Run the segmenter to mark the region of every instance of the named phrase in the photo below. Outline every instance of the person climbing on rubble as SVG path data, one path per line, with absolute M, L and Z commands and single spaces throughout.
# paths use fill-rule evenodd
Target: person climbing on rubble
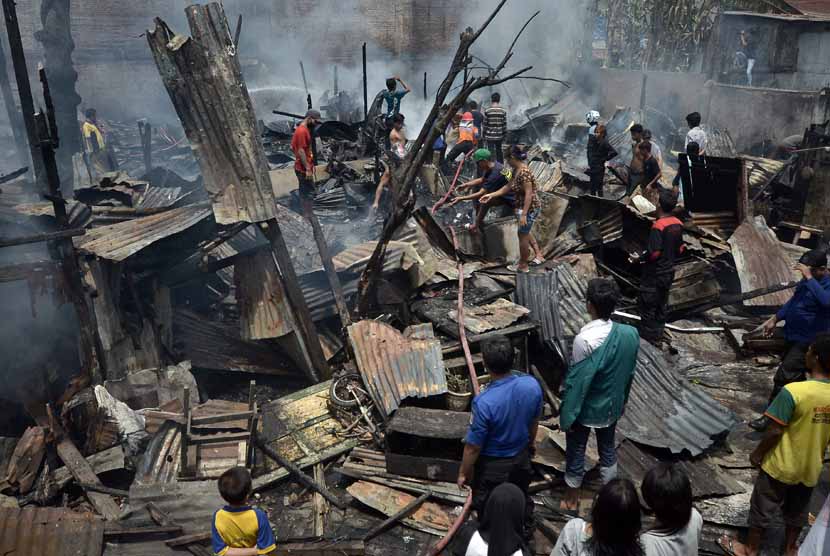
M 389 121 L 392 117 L 400 112 L 402 99 L 411 92 L 411 88 L 397 75 L 386 80 L 386 89 L 382 93 L 382 97 L 386 104 L 386 119 Z M 397 90 L 398 82 L 403 87 L 402 91 Z
M 589 137 L 587 148 L 588 170 L 588 174 L 590 178 L 590 190 L 591 194 L 599 197 L 603 197 L 603 187 L 606 167 L 607 163 L 618 156 L 617 151 L 611 145 L 607 139 L 607 130 L 605 125 L 600 123 L 597 126 L 594 134 Z
M 85 110 L 85 120 L 81 129 L 84 142 L 84 149 L 85 161 L 92 178 L 98 179 L 104 174 L 116 170 L 117 166 L 112 156 L 107 147 L 104 134 L 102 132 L 97 120 L 97 111 L 93 108 Z
M 473 115 L 469 112 L 465 112 L 462 116 L 459 124 L 458 133 L 458 140 L 447 155 L 444 161 L 444 172 L 447 176 L 453 174 L 454 170 L 452 166 L 460 155 L 466 155 L 475 149 L 478 143 L 479 130 L 475 127 Z
M 472 231 L 482 230 L 485 218 L 491 208 L 505 207 L 515 211 L 515 196 L 510 192 L 493 200 L 489 203 L 480 202 L 481 197 L 489 193 L 495 192 L 508 184 L 512 177 L 512 172 L 509 166 L 493 161 L 492 152 L 486 149 L 478 149 L 473 156 L 477 166 L 479 177 L 459 185 L 456 190 L 461 191 L 476 188 L 480 188 L 470 194 L 457 196 L 447 205 L 451 207 L 462 201 L 474 201 L 476 210 L 476 220 L 468 229 Z M 534 254 L 534 258 L 531 262 L 532 266 L 544 263 L 544 256 L 535 238 L 530 234 L 530 246 Z
M 395 163 L 401 162 L 406 155 L 406 149 L 407 139 L 404 128 L 405 120 L 405 115 L 398 113 L 391 117 L 391 124 L 392 128 L 389 135 L 389 141 L 391 148 L 391 152 L 389 157 L 395 156 Z M 383 161 L 384 172 L 376 189 L 374 200 L 371 209 L 376 212 L 379 209 L 381 198 L 391 179 L 391 169 L 388 161 Z
M 580 330 L 573 343 L 572 362 L 565 379 L 560 416 L 560 428 L 566 435 L 566 492 L 559 507 L 567 512 L 578 511 L 580 491 L 585 473 L 585 453 L 591 430 L 596 433 L 602 481 L 607 484 L 617 476 L 617 462 L 615 438 L 616 425 L 623 412 L 628 399 L 639 349 L 639 336 L 635 327 L 610 321 L 620 297 L 619 288 L 613 280 L 596 278 L 589 282 L 587 290 L 587 310 L 592 320 Z
M 640 326 L 640 336 L 658 347 L 660 347 L 667 317 L 667 308 L 670 289 L 675 277 L 674 265 L 676 260 L 685 250 L 683 239 L 683 226 L 680 220 L 672 215 L 676 207 L 677 197 L 672 190 L 662 190 L 659 194 L 657 217 L 651 229 L 645 254 L 637 257 L 643 264 L 638 304 L 641 319 Z
M 473 399 L 471 423 L 466 434 L 462 461 L 457 481 L 458 487 L 472 486 L 472 506 L 481 518 L 491 493 L 500 484 L 508 482 L 517 486 L 524 495 L 526 511 L 525 518 L 525 539 L 529 539 L 533 529 L 532 524 L 533 502 L 528 493 L 532 470 L 530 459 L 535 447 L 535 440 L 543 404 L 541 387 L 536 379 L 526 374 L 513 372 L 514 350 L 510 340 L 503 336 L 499 336 L 481 346 L 484 365 L 491 377 L 489 387 Z
M 517 264 L 508 266 L 508 270 L 519 272 L 529 272 L 532 227 L 541 210 L 541 204 L 538 197 L 536 180 L 527 163 L 527 153 L 517 146 L 513 146 L 508 161 L 512 171 L 512 178 L 509 183 L 492 193 L 481 196 L 480 203 L 488 204 L 499 198 L 511 193 L 514 197 L 516 215 L 519 221 L 518 234 L 520 253 L 520 258 Z
M 589 137 L 595 134 L 597 124 L 600 122 L 601 116 L 599 112 L 595 110 L 590 110 L 592 111 L 587 112 L 585 117 L 588 125 L 589 125 L 588 134 Z
M 643 158 L 638 148 L 643 139 L 644 126 L 638 123 L 634 123 L 630 129 L 632 145 L 632 159 L 629 168 L 629 180 L 627 188 L 627 195 L 631 195 L 642 183 L 643 177 Z
M 313 141 L 313 130 L 321 122 L 321 115 L 318 110 L 307 110 L 305 117 L 295 129 L 290 145 L 295 158 L 294 170 L 298 181 L 299 192 L 303 209 L 304 215 L 308 216 L 312 210 L 313 200 L 316 192 L 315 177 L 315 163 L 312 145 Z
M 759 469 L 750 500 L 749 530 L 746 542 L 742 543 L 728 536 L 719 539 L 719 545 L 728 554 L 736 556 L 758 556 L 764 531 L 778 526 L 783 512 L 786 543 L 784 555 L 794 556 L 798 554 L 797 540 L 803 527 L 807 524 L 808 509 L 812 493 L 824 466 L 824 455 L 830 439 L 830 334 L 822 333 L 814 338 L 806 352 L 807 380 L 788 384 L 781 389 L 764 414 L 772 421 L 762 439 L 750 456 L 750 463 Z
M 772 402 L 785 385 L 803 380 L 807 371 L 805 357 L 809 345 L 818 334 L 830 331 L 830 275 L 827 268 L 827 254 L 824 250 L 816 249 L 803 254 L 796 267 L 803 277 L 789 301 L 763 324 L 764 336 L 772 337 L 779 322 L 784 322 L 783 332 L 787 343 L 785 354 L 774 376 L 774 386 L 768 403 Z M 766 429 L 772 420 L 765 414 L 749 423 L 750 428 L 761 431 Z
M 218 556 L 252 556 L 272 554 L 276 551 L 275 537 L 267 515 L 263 510 L 251 507 L 248 502 L 252 489 L 251 473 L 244 467 L 233 467 L 223 472 L 218 481 L 218 488 L 221 496 L 228 504 L 214 513 L 211 536 L 213 553 Z

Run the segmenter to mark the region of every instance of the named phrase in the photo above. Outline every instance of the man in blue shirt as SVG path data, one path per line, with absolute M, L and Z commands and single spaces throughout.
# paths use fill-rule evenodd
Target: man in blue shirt
M 536 379 L 527 375 L 513 375 L 512 370 L 514 354 L 512 345 L 507 337 L 498 337 L 482 345 L 483 362 L 492 379 L 486 390 L 475 398 L 472 405 L 472 419 L 466 438 L 463 458 L 457 482 L 460 488 L 468 484 L 472 487 L 473 509 L 482 512 L 490 492 L 498 485 L 507 482 L 515 484 L 524 492 L 528 502 L 526 516 L 529 523 L 533 505 L 528 493 L 532 472 L 530 459 L 534 446 L 538 422 L 542 413 L 542 390 Z
M 383 98 L 386 102 L 387 107 L 386 112 L 386 118 L 389 119 L 400 112 L 401 99 L 411 91 L 411 89 L 407 84 L 403 82 L 399 76 L 395 76 L 386 80 L 387 89 L 383 93 Z M 400 83 L 404 90 L 400 91 L 397 90 L 397 84 Z
M 827 268 L 827 254 L 822 248 L 806 252 L 801 258 L 796 268 L 804 278 L 797 286 L 792 298 L 774 315 L 764 323 L 764 334 L 768 337 L 772 336 L 778 322 L 785 321 L 784 332 L 787 343 L 787 349 L 774 377 L 774 387 L 768 403 L 771 403 L 786 384 L 804 380 L 806 369 L 806 354 L 810 344 L 818 334 L 830 331 L 830 275 Z M 755 430 L 765 430 L 770 424 L 769 418 L 763 415 L 748 424 Z

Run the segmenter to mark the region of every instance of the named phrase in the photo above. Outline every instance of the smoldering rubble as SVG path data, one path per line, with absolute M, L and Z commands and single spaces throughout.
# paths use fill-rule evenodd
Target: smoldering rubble
M 701 553 L 720 553 L 716 538 L 744 527 L 754 473 L 747 460 L 756 438 L 746 424 L 761 410 L 785 342 L 759 333 L 763 320 L 788 300 L 799 278 L 791 268 L 810 249 L 825 247 L 828 123 L 802 120 L 799 147 L 774 157 L 734 138 L 729 118 L 708 118 L 706 154 L 698 164 L 681 155 L 687 130 L 666 114 L 625 98 L 603 117 L 608 139 L 619 155 L 609 162 L 601 197 L 590 194 L 585 113 L 594 109 L 594 91 L 571 75 L 557 75 L 527 109 L 511 111 L 505 144 L 524 147 L 542 206 L 532 233 L 545 260 L 526 274 L 510 267 L 520 258 L 516 217 L 494 212 L 476 229 L 473 203 L 451 203 L 459 184 L 476 177 L 475 163 L 465 156 L 456 171 L 446 172 L 432 145 L 468 99 L 499 86 L 505 67 L 474 73 L 468 51 L 478 37 L 467 28 L 443 85 L 426 100 L 423 131 L 412 125 L 409 148 L 399 166 L 386 162 L 384 99 L 363 73 L 363 90 L 334 87 L 318 99 L 297 87 L 293 104 L 323 111 L 323 122 L 315 131 L 315 195 L 310 201 L 300 197 L 290 141 L 303 117 L 246 86 L 229 19 L 219 3 L 187 7 L 189 30 L 157 19 L 145 39 L 179 122 L 119 121 L 116 115 L 98 115 L 97 126 L 107 131 L 99 147 L 67 157 L 51 97 L 52 75 L 41 69 L 44 108 L 35 110 L 30 84 L 17 80 L 23 115 L 35 135 L 19 136 L 32 168 L 0 168 L 0 288 L 7 310 L 0 339 L 5 353 L 0 449 L 0 543 L 9 553 L 108 554 L 210 554 L 211 516 L 223 504 L 215 480 L 231 466 L 251 469 L 255 504 L 268 512 L 281 551 L 290 554 L 440 554 L 465 516 L 469 492 L 456 484 L 475 390 L 488 384 L 480 347 L 496 337 L 508 337 L 515 349 L 514 368 L 538 378 L 545 396 L 534 458 L 535 553 L 548 555 L 569 516 L 559 511 L 565 472 L 565 435 L 559 428 L 561 390 L 575 336 L 586 322 L 586 283 L 596 275 L 614 279 L 624 296 L 613 320 L 637 325 L 641 271 L 636 259 L 646 248 L 658 201 L 650 191 L 630 188 L 631 127 L 646 122 L 662 152 L 662 181 L 682 184 L 685 252 L 676 264 L 664 340 L 671 350 L 642 341 L 628 407 L 618 426 L 617 455 L 621 474 L 638 484 L 657 461 L 676 461 L 690 477 L 696 505 L 705 519 Z M 371 207 L 381 174 L 394 174 L 378 210 Z M 589 472 L 583 495 L 589 500 L 601 485 L 598 474 Z M 12 63 L 26 64 L 10 33 Z M 598 466 L 596 450 L 588 446 L 589 467 Z M 633 71 L 646 90 L 647 72 Z

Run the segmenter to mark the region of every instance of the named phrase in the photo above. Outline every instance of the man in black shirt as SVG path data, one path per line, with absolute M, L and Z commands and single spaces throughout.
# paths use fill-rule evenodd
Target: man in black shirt
M 662 176 L 662 172 L 659 163 L 652 153 L 652 144 L 648 141 L 643 141 L 638 146 L 643 163 L 643 170 L 644 176 L 643 181 L 644 187 L 644 191 L 659 184 L 659 181 Z
M 617 152 L 607 140 L 607 131 L 604 124 L 598 124 L 595 131 L 594 135 L 589 136 L 587 148 L 587 159 L 588 159 L 591 194 L 597 196 L 602 197 L 606 163 L 618 156 Z
M 683 243 L 683 224 L 672 215 L 678 199 L 673 191 L 665 190 L 660 193 L 657 217 L 650 232 L 641 281 L 638 307 L 641 316 L 640 333 L 641 337 L 659 346 L 665 326 L 670 288 L 675 276 L 674 267 L 675 261 L 685 250 Z

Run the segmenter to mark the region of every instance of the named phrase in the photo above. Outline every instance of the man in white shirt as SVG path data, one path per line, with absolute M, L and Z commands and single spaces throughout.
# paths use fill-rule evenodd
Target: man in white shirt
M 707 140 L 706 132 L 701 127 L 701 116 L 699 112 L 694 112 L 686 116 L 686 120 L 689 128 L 684 145 L 684 150 L 688 145 L 689 143 L 694 142 L 699 145 L 699 154 L 702 156 L 706 154 Z

